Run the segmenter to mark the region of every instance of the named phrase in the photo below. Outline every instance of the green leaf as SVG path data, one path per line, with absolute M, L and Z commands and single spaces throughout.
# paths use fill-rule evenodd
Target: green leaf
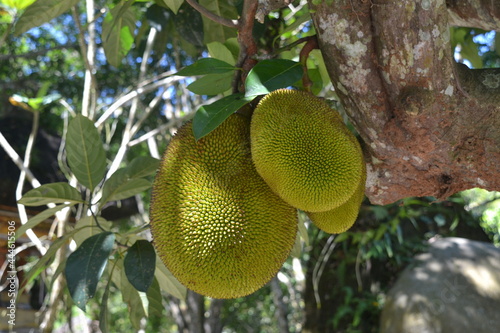
M 177 13 L 178 10 L 182 4 L 183 4 L 184 0 L 156 0 L 155 2 L 160 5 L 163 5 L 169 8 L 175 13 Z
M 187 86 L 187 89 L 196 94 L 201 95 L 215 95 L 223 93 L 231 89 L 231 85 L 233 78 L 233 73 L 225 73 L 223 74 L 210 74 L 202 77 Z
M 68 202 L 73 204 L 80 203 L 84 202 L 81 197 L 80 193 L 75 188 L 64 182 L 59 182 L 55 183 L 45 184 L 37 188 L 31 190 L 24 194 L 22 198 L 17 202 L 26 206 L 38 206 L 47 204 L 52 203 L 63 203 Z
M 65 272 L 68 288 L 71 296 L 74 302 L 79 308 L 85 312 L 85 307 L 88 299 L 93 297 L 96 291 L 97 284 L 106 266 L 110 254 L 113 248 L 115 236 L 110 232 L 104 232 L 91 237 L 84 241 L 80 247 L 68 257 L 66 265 Z
M 56 253 L 62 246 L 66 244 L 69 239 L 76 233 L 80 231 L 79 229 L 73 229 L 72 231 L 68 232 L 63 236 L 55 240 L 44 255 L 40 258 L 38 260 L 28 273 L 24 275 L 23 287 L 20 289 L 18 294 L 21 294 L 25 287 L 29 284 L 42 272 L 43 272 L 50 263 Z
M 245 96 L 249 97 L 254 96 L 267 94 L 276 89 L 289 87 L 302 78 L 303 72 L 301 64 L 290 60 L 280 59 L 271 59 L 269 60 L 264 60 L 256 64 L 249 73 L 245 82 L 246 92 Z
M 135 29 L 135 23 L 136 19 L 134 11 L 130 7 L 134 2 L 130 0 L 128 1 L 119 3 L 107 13 L 104 19 L 102 30 L 102 43 L 106 58 L 111 65 L 118 68 L 122 60 L 132 47 L 134 40 L 133 34 Z
M 59 16 L 77 4 L 80 0 L 37 0 L 24 11 L 18 20 L 15 26 L 15 35 L 18 36 L 32 28 L 39 26 Z
M 158 317 L 163 315 L 164 307 L 162 303 L 163 298 L 162 297 L 160 286 L 156 278 L 153 278 L 152 284 L 147 291 L 148 305 L 148 317 Z
M 225 62 L 234 66 L 236 62 L 236 60 L 233 55 L 233 54 L 227 46 L 219 42 L 212 42 L 207 45 L 208 50 L 211 57 L 214 58 L 221 60 Z
M 22 10 L 27 7 L 31 5 L 35 0 L 2 0 L 0 3 L 3 3 L 9 7 L 13 8 L 17 10 Z
M 181 284 L 172 274 L 166 267 L 157 255 L 156 262 L 156 268 L 155 275 L 162 290 L 179 299 L 185 299 L 187 291 L 186 287 Z
M 16 240 L 18 238 L 25 233 L 28 229 L 32 229 L 33 228 L 43 221 L 50 217 L 54 215 L 59 211 L 67 207 L 73 205 L 64 204 L 62 204 L 51 208 L 49 208 L 30 218 L 26 223 L 21 226 L 16 230 L 15 236 Z
M 80 183 L 88 188 L 92 191 L 103 178 L 106 170 L 106 156 L 100 136 L 92 121 L 82 115 L 78 114 L 75 118 L 70 121 L 68 128 L 66 139 L 67 160 L 70 167 L 75 176 Z
M 196 140 L 198 140 L 209 133 L 217 127 L 232 114 L 246 104 L 253 100 L 253 97 L 246 97 L 242 94 L 234 94 L 225 97 L 209 105 L 202 106 L 196 113 L 193 120 L 193 132 Z
M 106 231 L 110 230 L 112 226 L 112 222 L 109 221 L 100 216 L 96 217 L 92 216 L 86 216 L 79 219 L 74 227 L 82 229 L 81 231 L 74 235 L 73 239 L 78 247 L 87 239 L 95 235 L 99 234 L 103 232 L 103 230 L 97 226 L 96 219 L 101 227 Z
M 234 71 L 236 68 L 228 63 L 224 61 L 218 59 L 212 58 L 201 58 L 194 63 L 180 70 L 176 75 L 181 76 L 190 76 L 212 74 L 220 74 Z
M 133 159 L 126 168 L 126 172 L 129 178 L 137 178 L 144 177 L 155 174 L 161 161 L 157 159 L 150 156 L 140 156 Z
M 124 264 L 125 272 L 129 282 L 139 291 L 146 292 L 150 286 L 154 278 L 156 255 L 154 248 L 148 240 L 137 240 L 133 246 L 129 248 L 124 259 Z
M 211 20 L 204 16 L 203 15 L 204 37 L 205 44 L 215 41 L 224 42 L 229 38 L 236 37 L 237 33 L 236 29 L 225 26 Z M 221 17 L 232 19 L 237 19 L 238 17 L 237 7 L 235 6 L 233 1 L 221 0 L 198 0 L 199 4 L 204 7 L 209 11 Z
M 121 270 L 121 280 L 120 289 L 122 296 L 123 301 L 127 304 L 130 322 L 131 322 L 133 327 L 138 331 L 140 328 L 140 323 L 142 319 L 146 316 L 146 309 L 143 300 L 140 294 L 129 282 L 125 275 L 124 270 Z
M 120 200 L 128 198 L 148 189 L 151 187 L 151 182 L 143 178 L 130 178 L 128 174 L 126 169 L 120 169 L 113 174 L 103 185 L 102 197 L 100 203 L 101 208 L 106 202 Z

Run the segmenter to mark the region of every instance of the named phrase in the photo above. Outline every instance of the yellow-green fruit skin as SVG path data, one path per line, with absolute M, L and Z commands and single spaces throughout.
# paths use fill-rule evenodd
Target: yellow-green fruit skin
M 354 194 L 343 204 L 331 210 L 323 212 L 306 212 L 306 213 L 315 226 L 324 231 L 331 234 L 336 234 L 344 232 L 351 228 L 357 218 L 361 204 L 363 200 L 365 187 L 366 178 L 364 175 Z
M 180 128 L 167 147 L 153 184 L 152 201 L 150 210 L 151 228 L 155 247 L 161 259 L 176 278 L 189 289 L 213 298 L 234 298 L 247 295 L 259 289 L 276 274 L 288 256 L 294 244 L 297 231 L 297 212 L 271 191 L 256 171 L 251 160 L 249 142 L 249 120 L 235 113 L 213 131 L 198 141 L 193 137 L 191 121 Z
M 252 116 L 251 131 L 252 158 L 258 172 L 275 193 L 291 205 L 307 212 L 317 212 L 328 211 L 345 203 L 355 192 L 364 174 L 364 163 L 361 148 L 355 137 L 344 124 L 339 114 L 319 98 L 307 92 L 285 89 L 279 89 L 265 96 L 259 103 Z

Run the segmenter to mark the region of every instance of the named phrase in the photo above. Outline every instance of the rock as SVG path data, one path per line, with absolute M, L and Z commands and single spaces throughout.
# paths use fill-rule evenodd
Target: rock
M 459 238 L 444 238 L 435 241 L 430 244 L 428 253 L 416 256 L 414 263 L 407 267 L 388 294 L 381 317 L 380 328 L 380 333 L 495 333 L 500 332 L 500 249 L 491 244 Z

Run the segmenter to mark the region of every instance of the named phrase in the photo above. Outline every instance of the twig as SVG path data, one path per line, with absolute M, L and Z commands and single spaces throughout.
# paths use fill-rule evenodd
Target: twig
M 242 16 L 241 16 L 238 28 L 238 40 L 240 47 L 240 52 L 237 67 L 242 68 L 242 72 L 237 71 L 235 74 L 235 78 L 233 81 L 233 92 L 243 91 L 245 89 L 241 85 L 245 80 L 247 74 L 255 65 L 258 61 L 253 57 L 257 52 L 257 46 L 253 37 L 253 28 L 255 20 L 255 17 L 259 4 L 257 0 L 245 0 L 243 5 Z
M 39 121 L 39 112 L 33 109 L 33 120 L 31 132 L 29 136 L 25 151 L 24 161 L 23 164 L 23 168 L 20 173 L 15 195 L 16 195 L 16 201 L 22 198 L 23 192 L 24 184 L 26 180 L 26 174 L 25 170 L 29 169 L 30 161 L 33 148 L 36 137 L 38 131 Z M 34 232 L 31 229 L 26 231 L 26 234 L 36 247 L 42 256 L 46 253 L 46 249 L 41 242 Z M 18 203 L 17 205 L 21 224 L 26 224 L 28 220 L 28 216 L 24 205 Z
M 307 60 L 311 51 L 318 48 L 318 42 L 316 36 L 310 36 L 309 40 L 308 38 L 306 42 L 306 43 L 303 47 L 300 52 L 299 58 L 301 63 L 303 67 L 303 78 L 302 78 L 304 89 L 305 87 L 306 91 L 310 91 L 312 84 L 313 84 L 308 75 L 307 66 Z
M 197 1 L 193 0 L 187 0 L 185 1 L 189 4 L 196 10 L 201 14 L 211 20 L 218 23 L 231 28 L 238 28 L 239 24 L 239 21 L 237 20 L 230 19 L 224 18 L 220 16 L 213 13 L 198 3 Z

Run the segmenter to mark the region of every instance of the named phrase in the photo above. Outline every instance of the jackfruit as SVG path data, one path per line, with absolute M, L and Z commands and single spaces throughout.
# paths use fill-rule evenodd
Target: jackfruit
M 331 234 L 336 234 L 344 232 L 351 228 L 357 218 L 361 203 L 363 202 L 366 178 L 364 175 L 354 194 L 346 202 L 331 210 L 323 212 L 306 212 L 306 213 L 315 226 L 324 231 Z
M 259 103 L 253 113 L 251 125 L 251 142 L 252 158 L 258 172 L 275 193 L 291 205 L 307 212 L 324 212 L 340 206 L 353 196 L 364 176 L 364 164 L 361 148 L 355 137 L 346 127 L 339 114 L 319 98 L 307 92 L 284 89 L 279 89 L 265 96 Z
M 233 114 L 211 133 L 196 142 L 192 132 L 192 122 L 185 124 L 172 139 L 163 157 L 153 184 L 152 200 L 150 212 L 151 228 L 155 247 L 161 259 L 176 278 L 188 288 L 203 295 L 215 298 L 234 298 L 247 295 L 257 290 L 274 276 L 288 256 L 295 242 L 297 231 L 297 211 L 272 192 L 256 171 L 251 161 L 249 132 L 250 120 L 238 114 Z

